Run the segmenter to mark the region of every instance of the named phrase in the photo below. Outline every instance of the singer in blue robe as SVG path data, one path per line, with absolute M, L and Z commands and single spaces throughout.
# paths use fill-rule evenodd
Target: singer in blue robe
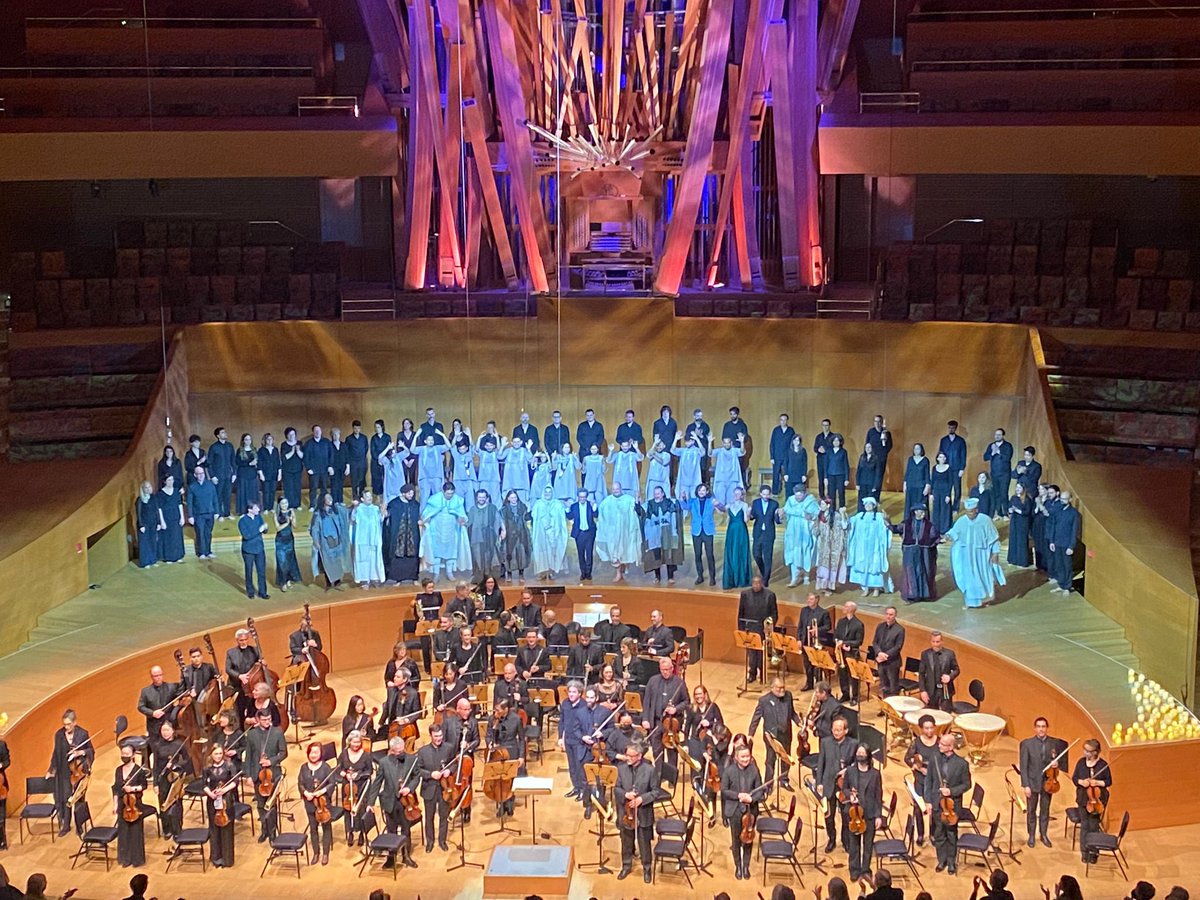
M 994 598 L 995 586 L 1006 583 L 999 565 L 999 539 L 997 531 L 991 519 L 979 514 L 979 501 L 975 498 L 968 498 L 964 503 L 965 512 L 944 536 L 944 540 L 951 541 L 951 567 L 957 586 L 963 595 L 966 608 L 977 608 Z
M 877 502 L 873 497 L 864 498 L 865 510 L 850 517 L 847 539 L 847 561 L 850 582 L 859 585 L 865 595 L 872 590 L 876 595 L 882 590 L 891 593 L 894 587 L 888 568 L 888 551 L 891 540 L 890 524 L 885 514 L 877 509 Z

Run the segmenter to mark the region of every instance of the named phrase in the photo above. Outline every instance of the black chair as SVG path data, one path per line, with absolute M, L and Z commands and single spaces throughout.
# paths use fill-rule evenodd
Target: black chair
M 906 656 L 901 676 L 898 680 L 897 685 L 899 692 L 905 695 L 917 693 L 920 689 L 919 678 L 920 663 L 918 658 Z
M 28 800 L 35 796 L 53 795 L 54 787 L 53 779 L 42 777 L 27 777 L 26 782 L 26 803 L 18 817 L 19 838 L 22 845 L 25 830 L 33 837 L 32 823 L 36 821 L 48 821 L 51 826 L 50 835 L 53 844 L 56 837 L 58 812 L 54 802 L 40 802 L 32 803 Z
M 78 851 L 71 856 L 72 862 L 71 868 L 74 869 L 80 858 L 89 861 L 103 859 L 107 873 L 111 866 L 111 859 L 109 851 L 110 845 L 117 839 L 117 829 L 116 825 L 95 827 L 90 817 L 83 824 L 83 832 L 81 836 L 81 845 Z
M 670 814 L 677 818 L 681 816 L 675 801 L 675 794 L 678 789 L 679 775 L 678 765 L 672 765 L 663 760 L 661 766 L 661 779 L 659 783 L 659 793 L 654 802 L 655 808 L 669 810 Z M 669 785 L 669 789 L 663 785 Z
M 1077 806 L 1069 806 L 1065 809 L 1064 832 L 1064 836 L 1070 835 L 1071 841 L 1071 849 L 1074 850 L 1076 846 L 1081 820 L 1079 811 Z
M 686 812 L 681 818 L 670 817 L 655 820 L 655 832 L 658 837 L 680 837 L 685 834 L 695 812 L 695 796 L 693 795 L 689 801 Z
M 690 888 L 693 886 L 688 869 L 684 862 L 684 856 L 690 856 L 690 846 L 692 841 L 695 825 L 695 817 L 689 817 L 684 834 L 680 837 L 661 837 L 655 844 L 652 851 L 654 865 L 652 869 L 652 881 L 656 883 L 658 872 L 666 860 L 672 860 L 677 863 L 678 869 L 685 877 Z
M 977 835 L 980 834 L 978 825 L 986 792 L 982 785 L 976 782 L 973 788 L 970 801 L 959 814 L 959 824 L 969 824 Z
M 307 832 L 287 832 L 279 834 L 270 840 L 270 853 L 260 873 L 260 879 L 264 875 L 267 869 L 274 860 L 282 856 L 291 855 L 294 861 L 297 878 L 301 878 L 301 867 L 300 858 L 302 853 L 308 856 L 308 849 L 309 837 Z
M 985 688 L 983 682 L 978 679 L 972 679 L 968 686 L 968 693 L 975 702 L 961 701 L 952 701 L 952 712 L 957 715 L 978 712 L 985 697 Z
M 801 835 L 803 824 L 800 820 L 796 820 L 793 834 L 790 841 L 785 833 L 782 839 L 760 840 L 760 851 L 763 862 L 763 885 L 767 885 L 768 867 L 770 863 L 785 863 L 789 865 L 803 888 L 802 868 L 799 860 Z
M 1122 848 L 1123 839 L 1127 830 L 1130 818 L 1130 814 L 1127 810 L 1123 815 L 1118 833 L 1114 835 L 1102 832 L 1094 832 L 1086 835 L 1082 848 L 1086 857 L 1090 859 L 1092 854 L 1108 853 L 1114 858 L 1123 877 L 1128 880 L 1126 869 L 1127 861 L 1124 856 Z M 1093 863 L 1087 862 L 1085 866 L 1085 877 L 1090 874 L 1090 867 Z
M 358 877 L 362 877 L 363 872 L 371 861 L 378 858 L 393 859 L 407 846 L 408 840 L 404 835 L 383 832 L 368 840 L 364 850 L 363 858 L 359 868 Z M 396 879 L 396 872 L 401 866 L 395 863 L 392 872 L 394 882 Z
M 898 803 L 898 797 L 897 792 L 893 791 L 888 804 L 883 813 L 881 828 L 877 831 L 887 834 L 888 837 L 895 837 L 890 828 L 895 820 L 895 816 Z
M 762 841 L 770 839 L 785 839 L 794 817 L 797 803 L 797 796 L 793 793 L 791 798 L 786 817 L 759 816 L 756 822 L 756 828 L 759 838 L 759 854 L 761 858 Z
M 183 798 L 187 803 L 190 810 L 198 802 L 200 807 L 201 823 L 207 823 L 207 804 L 204 802 L 207 796 L 204 792 L 204 783 L 202 778 L 196 778 L 186 785 L 183 792 Z
M 1003 865 L 999 852 L 994 843 L 999 828 L 1000 816 L 999 813 L 990 825 L 987 836 L 978 833 L 959 835 L 957 846 L 959 857 L 971 853 L 980 855 L 988 869 L 990 874 L 993 868 L 990 859 L 990 854 L 995 853 L 997 863 L 1003 871 Z
M 167 862 L 166 872 L 169 873 L 172 864 L 176 861 L 194 857 L 198 855 L 202 865 L 202 871 L 206 872 L 207 865 L 206 848 L 209 841 L 209 833 L 207 828 L 188 828 L 181 831 L 175 838 L 175 845 Z
M 874 855 L 881 866 L 884 861 L 896 861 L 903 862 L 917 881 L 919 886 L 923 889 L 923 884 L 916 869 L 915 856 L 913 852 L 913 844 L 915 829 L 915 821 L 912 815 L 908 815 L 906 822 L 903 840 L 888 838 L 875 840 L 873 846 Z

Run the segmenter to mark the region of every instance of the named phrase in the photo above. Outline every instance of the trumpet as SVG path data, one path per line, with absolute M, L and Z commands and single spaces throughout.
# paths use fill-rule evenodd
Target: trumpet
M 780 666 L 783 661 L 783 657 L 778 651 L 773 639 L 774 631 L 774 619 L 768 616 L 764 621 L 763 625 L 764 633 L 764 641 L 768 643 L 769 663 L 772 666 Z

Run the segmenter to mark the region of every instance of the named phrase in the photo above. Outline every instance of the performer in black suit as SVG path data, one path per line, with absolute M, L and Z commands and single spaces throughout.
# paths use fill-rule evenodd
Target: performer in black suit
M 95 753 L 88 731 L 76 725 L 76 712 L 71 708 L 64 712 L 62 719 L 63 726 L 55 732 L 51 762 L 47 771 L 54 784 L 53 796 L 59 819 L 59 836 L 65 836 L 71 827 L 70 814 L 68 803 L 75 789 L 70 770 L 72 760 L 81 759 L 85 775 L 90 772 L 94 761 Z
M 748 812 L 757 815 L 759 808 L 758 790 L 763 786 L 763 779 L 753 759 L 750 747 L 744 744 L 738 747 L 733 755 L 733 765 L 726 765 L 721 777 L 722 814 L 731 834 L 731 847 L 735 865 L 735 876 L 738 880 L 751 878 L 749 867 L 753 844 L 744 843 L 741 838 L 743 816 Z
M 1076 801 L 1080 820 L 1079 839 L 1082 861 L 1093 864 L 1097 859 L 1097 852 L 1087 850 L 1087 837 L 1100 831 L 1102 814 L 1088 811 L 1088 788 L 1094 786 L 1100 788 L 1100 802 L 1106 807 L 1109 801 L 1109 789 L 1113 782 L 1112 772 L 1107 761 L 1100 757 L 1101 743 L 1093 738 L 1083 742 L 1084 757 L 1076 762 L 1072 775 L 1072 780 L 1076 786 Z
M 841 664 L 838 669 L 841 694 L 838 700 L 843 703 L 858 703 L 859 681 L 851 677 L 849 668 L 844 661 L 850 659 L 859 660 L 861 647 L 865 637 L 865 627 L 862 621 L 856 617 L 857 603 L 848 600 L 843 606 L 843 615 L 836 624 L 834 631 L 835 646 L 841 651 Z
M 943 646 L 943 637 L 941 631 L 932 631 L 930 648 L 924 651 L 920 659 L 918 679 L 920 687 L 920 697 L 927 707 L 938 708 L 948 712 L 953 710 L 954 683 L 960 672 L 955 652 Z
M 764 578 L 760 575 L 753 575 L 750 588 L 740 592 L 736 629 L 757 634 L 763 639 L 764 647 L 767 647 L 770 636 L 765 634 L 764 627 L 765 619 L 770 618 L 774 624 L 779 621 L 779 615 L 776 594 L 765 588 Z M 759 675 L 763 673 L 763 650 L 749 650 L 749 659 L 748 684 L 759 680 Z
M 643 761 L 644 747 L 639 743 L 631 743 L 625 749 L 626 761 L 618 764 L 618 773 L 614 793 L 620 825 L 622 864 L 617 877 L 621 881 L 630 874 L 635 840 L 642 865 L 645 884 L 651 883 L 653 859 L 651 851 L 651 840 L 654 824 L 654 802 L 658 795 L 657 778 L 653 767 Z
M 937 873 L 946 870 L 952 875 L 957 874 L 957 852 L 958 824 L 951 825 L 943 821 L 938 809 L 939 801 L 947 797 L 953 800 L 956 812 L 961 816 L 963 809 L 962 798 L 973 785 L 967 761 L 955 753 L 955 737 L 946 733 L 939 738 L 938 753 L 934 755 L 925 779 L 924 798 L 931 809 L 931 840 L 935 848 L 938 862 L 936 868 Z
M 1027 822 L 1027 843 L 1030 848 L 1035 847 L 1035 837 L 1040 833 L 1041 842 L 1047 847 L 1053 846 L 1047 834 L 1053 794 L 1044 791 L 1046 770 L 1053 761 L 1060 771 L 1068 770 L 1068 762 L 1065 752 L 1067 746 L 1066 742 L 1048 735 L 1049 726 L 1047 718 L 1040 716 L 1034 722 L 1034 735 L 1021 741 L 1019 747 L 1019 766 L 1021 783 L 1027 802 L 1026 818 Z
M 571 537 L 575 543 L 580 571 L 580 582 L 591 582 L 594 557 L 593 553 L 596 533 L 596 506 L 587 499 L 587 491 L 581 489 L 577 494 L 577 501 L 568 508 L 567 518 L 571 520 Z
M 899 692 L 898 686 L 903 658 L 902 652 L 905 639 L 905 628 L 896 621 L 897 611 L 893 605 L 885 608 L 884 621 L 877 625 L 872 642 L 874 656 L 877 664 L 880 683 L 880 696 L 885 697 L 891 696 Z
M 806 599 L 806 605 L 800 612 L 798 628 L 798 637 L 804 646 L 816 647 L 832 645 L 832 623 L 829 611 L 820 606 L 818 595 L 810 592 Z M 803 659 L 806 677 L 802 690 L 813 690 L 814 670 L 810 661 L 805 653 Z
M 790 754 L 793 734 L 793 725 L 801 725 L 801 720 L 796 711 L 792 695 L 786 688 L 782 678 L 776 677 L 773 681 L 770 690 L 759 699 L 749 725 L 748 734 L 753 737 L 760 721 L 763 725 L 764 734 L 771 734 L 781 745 Z M 775 778 L 777 772 L 782 787 L 791 791 L 788 771 L 778 764 L 778 757 L 773 747 L 767 743 L 765 776 L 769 779 Z
M 848 820 L 845 805 L 839 798 L 838 780 L 853 764 L 859 743 L 848 736 L 848 724 L 845 718 L 837 717 L 833 720 L 831 737 L 822 739 L 817 766 L 813 773 L 818 794 L 828 802 L 828 812 L 825 818 L 825 827 L 828 840 L 825 849 L 826 854 L 832 852 L 838 843 L 835 821 L 840 813 L 841 819 L 841 838 L 843 847 L 849 850 L 849 839 Z
M 782 516 L 778 502 L 771 495 L 771 488 L 764 486 L 759 489 L 759 498 L 751 504 L 749 519 L 754 522 L 752 542 L 752 557 L 759 570 L 764 584 L 769 584 L 773 561 L 773 553 L 776 536 L 776 526 L 782 522 Z
M 855 881 L 871 872 L 871 859 L 876 831 L 882 826 L 883 804 L 883 789 L 880 771 L 873 766 L 870 752 L 865 745 L 860 744 L 855 751 L 854 764 L 845 772 L 844 784 L 851 806 L 856 801 L 861 807 L 866 829 L 861 835 L 850 831 L 848 850 L 850 878 Z

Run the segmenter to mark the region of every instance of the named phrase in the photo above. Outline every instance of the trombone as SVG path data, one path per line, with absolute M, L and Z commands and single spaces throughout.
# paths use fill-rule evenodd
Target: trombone
M 769 645 L 768 657 L 769 665 L 776 667 L 780 666 L 783 661 L 783 656 L 781 655 L 774 639 L 774 619 L 768 616 L 764 621 L 763 625 L 764 633 L 764 639 Z

